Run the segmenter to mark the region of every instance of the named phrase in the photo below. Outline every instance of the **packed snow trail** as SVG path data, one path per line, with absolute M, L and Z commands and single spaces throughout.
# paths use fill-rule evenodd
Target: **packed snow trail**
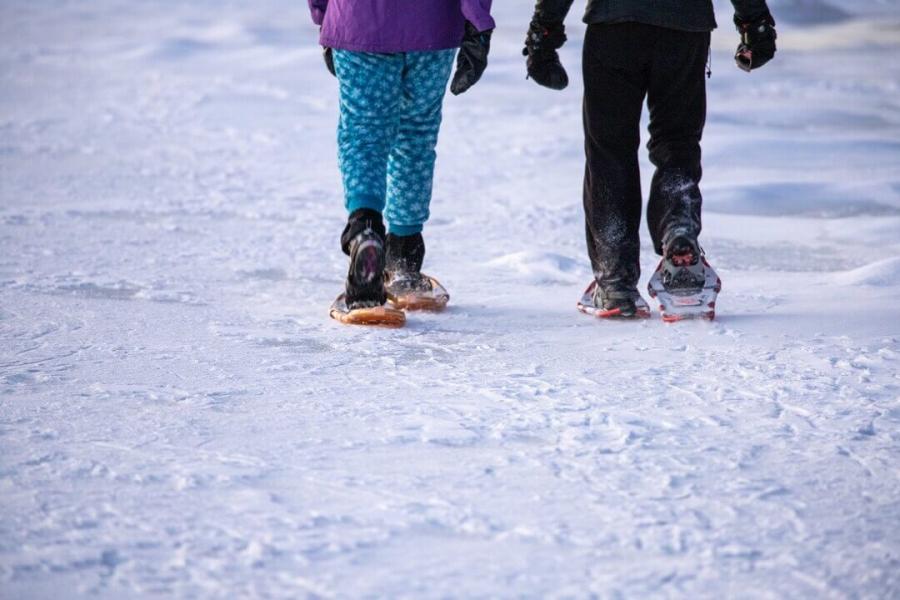
M 345 328 L 326 316 L 346 270 L 337 242 L 344 220 L 334 144 L 336 85 L 324 68 L 303 2 L 61 2 L 4 2 L 0 19 L 0 598 L 122 597 L 605 597 L 888 598 L 900 596 L 900 76 L 897 4 L 868 1 L 852 15 L 787 2 L 777 59 L 750 77 L 730 65 L 736 38 L 720 5 L 704 152 L 704 248 L 725 282 L 714 323 L 600 322 L 574 310 L 590 274 L 582 237 L 579 26 L 573 22 L 562 57 L 574 83 L 558 94 L 526 82 L 520 49 L 529 9 L 497 1 L 497 31 L 488 73 L 468 94 L 447 100 L 425 267 L 449 288 L 453 300 L 444 315 L 411 315 L 405 330 Z M 647 244 L 643 249 L 644 285 L 657 261 Z

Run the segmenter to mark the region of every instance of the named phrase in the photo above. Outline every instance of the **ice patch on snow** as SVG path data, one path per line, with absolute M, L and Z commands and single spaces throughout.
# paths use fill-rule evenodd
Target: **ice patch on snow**
M 776 21 L 779 34 L 778 45 L 779 51 L 791 50 L 832 52 L 838 49 L 879 46 L 896 46 L 900 41 L 897 32 L 898 3 L 894 0 L 883 2 L 834 2 L 840 6 L 815 0 L 774 0 L 768 4 Z M 730 24 L 733 7 L 727 0 L 718 0 L 717 5 L 717 14 L 721 31 L 733 31 Z M 713 47 L 722 50 L 733 46 L 734 38 L 729 35 L 713 35 Z M 778 62 L 783 61 L 783 55 L 779 54 Z
M 528 283 L 539 284 L 570 284 L 577 283 L 589 277 L 587 269 L 581 266 L 579 262 L 566 256 L 547 252 L 523 251 L 495 258 L 488 263 L 489 266 L 517 274 Z
M 900 44 L 900 36 L 898 36 L 898 25 L 895 14 L 883 16 L 874 14 L 869 18 L 854 19 L 838 22 L 824 23 L 815 27 L 794 29 L 779 38 L 779 50 L 789 50 L 830 52 L 834 50 L 877 46 L 894 47 Z
M 772 0 L 770 6 L 773 13 L 777 15 L 778 20 L 793 24 L 815 25 L 819 24 L 840 22 L 848 19 L 852 16 L 842 9 L 820 0 Z
M 243 279 L 248 280 L 279 281 L 285 280 L 287 278 L 287 274 L 283 269 L 275 267 L 269 268 L 261 268 L 238 271 L 238 275 Z
M 839 22 L 853 17 L 845 8 L 839 8 L 830 3 L 823 0 L 770 0 L 768 4 L 776 20 L 780 24 L 787 23 L 793 25 L 815 25 Z M 726 18 L 730 23 L 733 10 L 732 4 L 726 0 L 716 0 L 715 4 L 720 26 L 724 25 Z M 853 6 L 854 14 L 859 12 L 856 6 Z
M 863 285 L 881 287 L 895 286 L 900 285 L 900 257 L 893 257 L 878 261 L 856 269 L 837 274 L 834 279 L 837 284 L 850 286 Z
M 843 190 L 835 186 L 815 183 L 784 182 L 755 185 L 744 184 L 737 188 L 722 190 L 710 191 L 705 196 L 704 208 L 710 211 L 731 214 L 740 214 L 764 216 L 801 216 L 821 218 L 841 218 L 866 215 L 900 215 L 900 207 L 888 205 L 866 198 L 859 198 L 860 193 L 850 190 Z

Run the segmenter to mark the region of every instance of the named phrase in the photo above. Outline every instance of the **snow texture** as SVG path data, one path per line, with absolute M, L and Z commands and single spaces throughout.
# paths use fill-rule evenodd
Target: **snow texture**
M 463 97 L 447 97 L 425 267 L 451 290 L 451 307 L 442 315 L 412 315 L 403 331 L 341 327 L 326 316 L 347 267 L 337 244 L 344 218 L 335 154 L 336 84 L 324 68 L 304 2 L 8 0 L 0 4 L 0 589 L 1 598 L 595 597 L 899 598 L 900 588 L 900 19 L 895 1 L 836 3 L 820 17 L 814 2 L 788 1 L 777 60 L 749 76 L 732 66 L 735 42 L 727 3 L 719 3 L 704 153 L 704 248 L 725 282 L 715 323 L 602 322 L 577 313 L 574 305 L 590 278 L 581 208 L 580 26 L 574 14 L 562 57 L 574 81 L 562 94 L 526 82 L 520 49 L 531 7 L 499 0 L 492 61 L 484 80 Z M 642 286 L 656 264 L 645 232 Z M 645 191 L 652 172 L 642 152 Z

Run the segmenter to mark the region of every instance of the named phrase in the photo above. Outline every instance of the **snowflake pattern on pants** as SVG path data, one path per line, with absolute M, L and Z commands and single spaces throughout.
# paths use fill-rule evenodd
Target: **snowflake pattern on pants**
M 335 49 L 333 55 L 340 91 L 340 118 L 338 130 L 338 158 L 343 180 L 346 207 L 349 213 L 362 207 L 384 212 L 391 232 L 402 236 L 419 232 L 428 218 L 436 156 L 435 149 L 441 122 L 443 99 L 452 68 L 455 49 L 446 50 L 387 54 L 366 53 Z

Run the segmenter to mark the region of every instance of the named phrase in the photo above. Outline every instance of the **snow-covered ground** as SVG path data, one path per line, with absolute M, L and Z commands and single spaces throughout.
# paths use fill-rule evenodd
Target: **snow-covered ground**
M 726 3 L 719 6 L 705 150 L 705 248 L 725 281 L 717 323 L 598 322 L 575 312 L 574 304 L 590 277 L 584 246 L 580 193 L 582 156 L 577 16 L 563 56 L 574 84 L 562 94 L 526 82 L 520 48 L 530 4 L 496 0 L 499 23 L 490 71 L 471 93 L 447 100 L 426 264 L 452 291 L 452 307 L 443 315 L 413 315 L 403 331 L 353 329 L 329 321 L 326 308 L 341 287 L 346 262 L 336 243 L 344 218 L 335 156 L 336 84 L 324 69 L 303 1 L 6 0 L 0 4 L 0 597 L 512 597 L 900 598 L 900 18 L 896 1 L 865 0 L 826 10 L 818 0 L 783 0 L 778 60 L 750 77 L 731 66 L 735 40 Z M 656 260 L 644 246 L 645 281 Z

